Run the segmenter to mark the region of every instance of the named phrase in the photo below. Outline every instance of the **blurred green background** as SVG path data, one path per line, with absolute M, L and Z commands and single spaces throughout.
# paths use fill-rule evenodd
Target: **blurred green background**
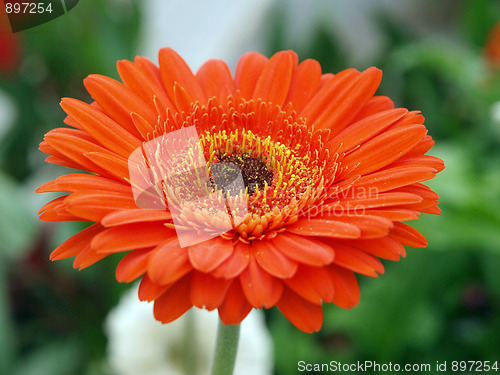
M 385 262 L 387 272 L 377 280 L 360 276 L 361 304 L 350 311 L 326 305 L 324 326 L 320 332 L 309 336 L 297 330 L 275 309 L 267 312 L 267 322 L 275 344 L 275 375 L 298 374 L 297 361 L 324 363 L 335 360 L 347 363 L 370 360 L 382 363 L 431 363 L 456 360 L 500 361 L 500 67 L 488 59 L 484 49 L 493 28 L 500 19 L 499 0 L 409 1 L 353 1 L 310 1 L 268 0 L 262 28 L 254 37 L 260 51 L 268 55 L 278 50 L 291 48 L 298 52 L 300 59 L 313 58 L 320 60 L 324 72 L 335 72 L 350 67 L 364 69 L 375 64 L 385 72 L 379 93 L 391 97 L 398 106 L 421 110 L 436 144 L 431 153 L 444 159 L 447 168 L 428 184 L 439 193 L 442 216 L 423 215 L 414 225 L 429 239 L 427 249 L 408 249 L 407 258 L 398 263 Z M 128 0 L 101 1 L 83 0 L 70 13 L 51 22 L 13 35 L 2 25 L 0 49 L 0 374 L 21 375 L 109 375 L 104 365 L 107 345 L 102 323 L 127 286 L 116 283 L 113 272 L 119 257 L 107 259 L 81 272 L 73 271 L 70 260 L 52 263 L 48 259 L 51 250 L 81 227 L 73 223 L 58 224 L 38 222 L 36 212 L 51 196 L 34 196 L 35 187 L 65 172 L 62 168 L 44 163 L 45 155 L 36 150 L 46 131 L 62 125 L 64 115 L 58 104 L 62 96 L 91 101 L 81 82 L 90 72 L 116 77 L 115 61 L 132 58 L 141 51 L 150 21 L 143 2 Z M 180 19 L 189 25 L 190 18 Z

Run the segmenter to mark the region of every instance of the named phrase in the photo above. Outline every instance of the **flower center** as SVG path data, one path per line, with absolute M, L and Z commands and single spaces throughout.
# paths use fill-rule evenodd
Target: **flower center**
M 322 140 L 328 138 L 323 130 L 314 130 L 295 114 L 290 105 L 284 108 L 257 100 L 244 100 L 238 93 L 233 97 L 229 96 L 224 104 L 219 104 L 214 97 L 205 105 L 193 104 L 190 112 L 169 116 L 158 125 L 155 132 L 165 134 L 178 129 L 195 126 L 198 134 L 200 147 L 206 162 L 210 197 L 206 199 L 206 207 L 195 206 L 194 212 L 184 212 L 182 226 L 208 232 L 207 223 L 216 228 L 214 223 L 229 213 L 233 229 L 220 236 L 245 242 L 273 237 L 287 225 L 296 222 L 299 216 L 307 213 L 311 208 L 321 204 L 326 199 L 327 191 L 341 171 L 338 161 L 338 154 L 330 155 Z M 215 200 L 225 200 L 228 212 L 215 213 L 212 204 Z M 246 210 L 230 212 L 229 208 L 246 206 Z M 233 183 L 239 178 L 242 185 Z
M 249 194 L 253 194 L 257 189 L 263 189 L 266 184 L 271 185 L 273 178 L 273 172 L 272 167 L 268 166 L 264 161 L 256 157 L 245 155 L 223 155 L 218 157 L 219 161 L 223 164 L 222 173 L 218 173 L 218 177 L 214 182 L 216 187 L 224 189 L 227 186 L 241 173 L 244 185 Z

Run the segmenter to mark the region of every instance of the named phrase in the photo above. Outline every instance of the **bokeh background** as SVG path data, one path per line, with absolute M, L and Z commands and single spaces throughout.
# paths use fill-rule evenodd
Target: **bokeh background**
M 52 197 L 34 194 L 35 187 L 66 172 L 63 168 L 45 163 L 38 146 L 46 131 L 62 125 L 64 115 L 58 104 L 61 97 L 74 97 L 90 102 L 81 80 L 93 72 L 118 78 L 114 62 L 143 54 L 155 61 L 158 48 L 169 45 L 178 51 L 195 71 L 208 58 L 223 58 L 233 68 L 240 54 L 253 49 L 268 55 L 282 49 L 295 49 L 301 59 L 314 58 L 320 61 L 325 73 L 352 67 L 362 70 L 374 64 L 385 72 L 378 94 L 389 95 L 398 106 L 421 110 L 436 144 L 431 153 L 444 159 L 447 168 L 428 184 L 439 193 L 442 216 L 423 215 L 415 225 L 429 239 L 428 249 L 408 249 L 408 257 L 397 263 L 385 262 L 387 272 L 376 280 L 360 275 L 361 303 L 350 311 L 326 305 L 324 328 L 312 336 L 296 330 L 275 308 L 265 313 L 266 324 L 274 344 L 274 375 L 298 374 L 297 362 L 324 363 L 335 360 L 347 363 L 370 360 L 382 363 L 434 363 L 453 360 L 500 361 L 500 30 L 493 31 L 500 21 L 499 0 L 255 0 L 251 1 L 155 0 L 83 0 L 68 14 L 36 28 L 12 34 L 2 13 L 0 28 L 0 374 L 21 375 L 121 375 L 109 366 L 106 317 L 130 286 L 116 283 L 113 271 L 120 257 L 111 257 L 81 272 L 73 271 L 71 260 L 50 263 L 48 256 L 57 245 L 82 228 L 80 223 L 39 223 L 36 211 Z

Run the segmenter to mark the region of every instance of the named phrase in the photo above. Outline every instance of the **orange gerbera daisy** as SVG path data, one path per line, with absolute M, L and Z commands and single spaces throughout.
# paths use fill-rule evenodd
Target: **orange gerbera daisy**
M 63 99 L 61 104 L 68 116 L 64 122 L 71 127 L 49 131 L 39 149 L 50 155 L 46 161 L 89 172 L 65 175 L 40 187 L 37 192 L 68 192 L 42 207 L 40 218 L 46 221 L 82 220 L 96 222 L 63 243 L 50 256 L 54 260 L 75 256 L 74 267 L 84 268 L 115 252 L 128 252 L 117 266 L 116 277 L 121 282 L 130 282 L 141 277 L 139 299 L 154 302 L 155 318 L 165 323 L 175 320 L 193 306 L 217 309 L 224 324 L 239 324 L 252 308 L 276 307 L 298 328 L 308 333 L 319 330 L 323 321 L 322 302 L 333 303 L 346 309 L 357 305 L 360 295 L 355 273 L 376 277 L 385 270 L 379 258 L 397 260 L 406 253 L 404 246 L 425 247 L 426 239 L 403 221 L 416 220 L 421 212 L 439 214 L 436 194 L 422 183 L 444 168 L 442 160 L 425 154 L 434 143 L 423 124 L 424 118 L 419 113 L 396 107 L 388 97 L 374 96 L 383 73 L 374 67 L 362 72 L 350 69 L 334 74 L 323 74 L 317 60 L 306 60 L 299 64 L 295 52 L 281 51 L 269 59 L 258 53 L 247 53 L 240 59 L 233 78 L 226 64 L 219 60 L 208 60 L 195 75 L 177 53 L 167 47 L 159 52 L 159 67 L 143 57 L 117 63 L 122 83 L 100 75 L 90 75 L 83 83 L 95 101 L 90 105 L 74 99 Z M 178 131 L 189 129 L 197 141 L 187 142 Z

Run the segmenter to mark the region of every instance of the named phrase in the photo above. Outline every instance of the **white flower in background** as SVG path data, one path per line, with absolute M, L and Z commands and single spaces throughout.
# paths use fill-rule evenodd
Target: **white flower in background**
M 17 116 L 17 110 L 16 105 L 14 101 L 8 93 L 0 89 L 0 140 L 4 136 L 13 124 Z
M 490 109 L 490 112 L 493 124 L 495 133 L 500 136 L 500 101 L 494 102 Z
M 220 0 L 216 1 L 196 0 L 146 0 L 143 4 L 144 15 L 142 45 L 140 52 L 156 62 L 158 50 L 163 47 L 170 47 L 177 51 L 188 63 L 192 70 L 196 71 L 206 60 L 213 58 L 222 59 L 228 63 L 230 67 L 234 67 L 239 57 L 244 53 L 253 50 L 262 52 L 264 40 L 263 33 L 267 20 L 266 16 L 274 0 Z
M 498 101 L 493 104 L 491 108 L 491 115 L 494 123 L 500 125 L 500 101 Z
M 209 374 L 214 353 L 218 319 L 217 311 L 210 312 L 194 308 L 182 317 L 171 323 L 163 325 L 153 318 L 153 304 L 138 301 L 137 288 L 132 288 L 122 299 L 117 307 L 110 312 L 106 321 L 106 330 L 108 337 L 108 361 L 113 375 L 185 375 L 186 358 L 191 358 L 196 375 Z M 273 357 L 272 340 L 266 328 L 262 311 L 254 309 L 242 324 L 234 375 L 272 375 Z M 187 341 L 188 323 L 192 323 L 192 341 Z

